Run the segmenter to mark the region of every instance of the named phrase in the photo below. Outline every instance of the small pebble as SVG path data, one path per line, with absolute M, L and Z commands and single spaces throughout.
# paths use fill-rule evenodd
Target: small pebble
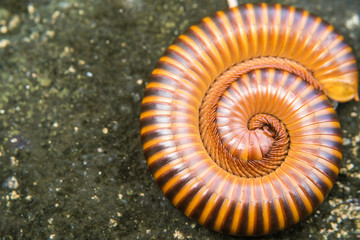
M 35 6 L 34 8 L 33 4 L 29 4 L 27 8 L 28 9 L 28 13 L 31 15 L 33 15 L 35 12 Z
M 71 65 L 68 70 L 70 73 L 76 73 L 76 68 L 75 70 L 74 66 Z
M 10 44 L 10 41 L 7 39 L 3 39 L 1 40 L 0 41 L 0 48 L 4 48 Z
M 354 15 L 345 22 L 345 26 L 349 29 L 353 29 L 360 26 L 360 22 L 359 15 L 355 14 L 352 14 Z
M 52 14 L 51 19 L 52 17 L 52 23 L 55 23 L 56 19 L 60 16 L 60 11 L 56 11 Z
M 12 189 L 17 189 L 19 186 L 19 184 L 17 180 L 14 176 L 12 176 L 6 179 L 4 184 L 5 186 L 6 187 Z
M 118 224 L 116 220 L 112 219 L 110 219 L 109 222 L 109 227 L 111 227 L 112 228 L 117 226 Z
M 90 198 L 93 200 L 99 201 L 99 199 L 97 195 L 95 195 Z
M 19 198 L 20 198 L 20 196 L 16 191 L 12 191 L 10 194 L 10 198 L 11 200 L 15 200 Z
M 78 62 L 79 65 L 84 65 L 86 62 L 83 60 L 79 59 Z
M 346 167 L 347 170 L 352 170 L 354 168 L 354 164 L 350 163 L 351 164 L 347 164 Z
M 46 31 L 45 33 L 48 37 L 53 38 L 55 35 L 55 31 L 48 31 L 50 30 Z
M 15 29 L 20 23 L 20 17 L 17 15 L 15 15 L 10 21 L 8 25 L 8 29 L 11 30 Z
M 343 145 L 346 146 L 351 144 L 351 140 L 348 138 L 343 138 Z
M 0 33 L 5 34 L 8 32 L 8 28 L 5 26 L 1 26 L 0 29 Z
M 135 82 L 139 85 L 142 85 L 143 81 L 142 79 L 139 79 Z
M 181 240 L 185 239 L 184 235 L 179 231 L 177 230 L 176 229 L 173 235 L 174 238 Z

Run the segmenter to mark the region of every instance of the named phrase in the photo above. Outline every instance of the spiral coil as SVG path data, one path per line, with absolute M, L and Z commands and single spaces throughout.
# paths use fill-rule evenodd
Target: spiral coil
M 324 199 L 332 187 L 338 174 L 342 156 L 342 140 L 340 126 L 335 112 L 324 93 L 336 101 L 358 100 L 357 89 L 358 72 L 355 59 L 349 46 L 343 41 L 343 37 L 335 32 L 332 26 L 306 11 L 279 5 L 248 4 L 218 12 L 214 16 L 205 18 L 198 24 L 191 27 L 170 46 L 153 72 L 145 92 L 140 119 L 142 140 L 145 157 L 155 179 L 168 199 L 188 216 L 215 230 L 234 235 L 261 235 L 278 231 L 297 223 L 311 213 Z

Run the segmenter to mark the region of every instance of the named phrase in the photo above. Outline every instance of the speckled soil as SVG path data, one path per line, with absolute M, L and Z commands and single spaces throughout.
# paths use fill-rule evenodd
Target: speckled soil
M 179 0 L 173 1 L 153 0 L 0 0 L 0 220 L 0 239 L 229 239 L 233 238 L 209 230 L 190 220 L 180 212 L 165 198 L 148 171 L 140 143 L 138 121 L 142 96 L 149 75 L 162 53 L 177 36 L 194 23 L 218 10 L 226 8 L 226 2 L 215 0 Z M 324 203 L 309 217 L 299 224 L 283 232 L 260 239 L 360 239 L 360 157 L 360 104 L 353 101 L 339 105 L 337 110 L 343 130 L 344 142 L 344 157 L 338 180 Z M 304 8 L 320 16 L 332 24 L 342 33 L 353 48 L 358 60 L 360 59 L 360 0 L 333 1 L 318 0 L 265 1 L 279 2 Z

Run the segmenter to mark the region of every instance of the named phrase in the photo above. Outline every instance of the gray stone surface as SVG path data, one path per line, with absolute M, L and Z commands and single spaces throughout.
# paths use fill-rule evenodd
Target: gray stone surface
M 232 239 L 232 237 L 213 232 L 188 219 L 165 199 L 148 170 L 140 145 L 138 121 L 142 96 L 149 74 L 164 51 L 175 38 L 191 25 L 218 10 L 226 8 L 226 1 L 212 0 L 179 0 L 175 1 L 157 0 L 0 0 L 0 220 L 0 239 Z M 323 204 L 309 217 L 299 224 L 283 232 L 258 239 L 353 239 L 360 238 L 360 172 L 360 117 L 359 104 L 353 101 L 337 107 L 344 134 L 344 158 L 338 181 Z M 360 56 L 360 0 L 333 1 L 287 0 L 281 2 L 306 9 L 320 16 L 335 26 L 353 47 L 358 60 Z

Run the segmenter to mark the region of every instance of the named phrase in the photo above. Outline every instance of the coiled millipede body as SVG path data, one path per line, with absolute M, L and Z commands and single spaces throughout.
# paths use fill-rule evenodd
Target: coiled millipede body
M 331 189 L 338 174 L 342 155 L 342 136 L 336 113 L 327 97 L 342 102 L 353 99 L 358 100 L 357 88 L 358 72 L 355 58 L 342 36 L 335 32 L 332 26 L 306 11 L 281 5 L 248 4 L 217 12 L 214 16 L 205 18 L 198 24 L 191 27 L 169 47 L 152 74 L 144 95 L 140 120 L 143 149 L 149 167 L 155 179 L 168 199 L 188 216 L 201 224 L 218 231 L 234 235 L 259 235 L 273 233 L 295 224 L 310 214 L 320 204 Z

